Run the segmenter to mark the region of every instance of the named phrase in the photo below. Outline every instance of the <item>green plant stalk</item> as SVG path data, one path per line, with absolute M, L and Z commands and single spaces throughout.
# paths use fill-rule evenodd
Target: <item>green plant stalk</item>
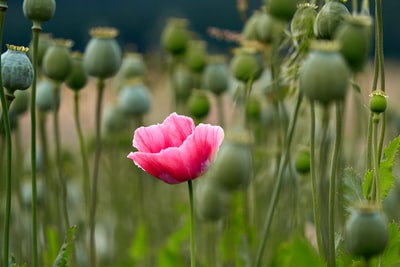
M 39 34 L 42 30 L 39 22 L 34 21 L 32 26 L 33 44 L 33 56 L 32 61 L 34 73 L 32 86 L 31 89 L 31 103 L 30 107 L 31 119 L 31 161 L 32 195 L 32 247 L 33 267 L 38 267 L 38 254 L 37 221 L 37 192 L 36 169 L 36 87 L 37 83 L 38 61 L 38 50 Z
M 372 168 L 373 159 L 372 158 L 372 144 L 373 140 L 372 136 L 373 128 L 373 114 L 371 111 L 370 114 L 368 124 L 367 143 L 367 151 L 366 162 L 367 170 L 371 170 Z
M 90 178 L 89 165 L 86 151 L 86 147 L 84 138 L 81 126 L 79 112 L 79 92 L 75 90 L 74 95 L 74 116 L 75 124 L 79 140 L 81 157 L 82 157 L 83 175 L 83 188 L 86 206 L 87 208 L 89 207 L 90 195 Z
M 195 218 L 194 213 L 194 206 L 193 189 L 192 180 L 188 180 L 189 201 L 190 203 L 190 241 L 191 261 L 191 267 L 195 267 L 196 266 L 195 247 L 195 227 L 194 222 Z
M 221 94 L 220 95 L 216 95 L 217 105 L 218 118 L 219 124 L 223 129 L 225 124 L 223 105 L 223 98 Z
M 56 165 L 57 173 L 61 190 L 61 203 L 64 221 L 66 229 L 70 228 L 67 200 L 67 184 L 66 179 L 64 174 L 61 150 L 60 125 L 59 127 L 59 107 L 56 106 L 58 99 L 59 92 L 58 92 L 60 84 L 54 81 L 53 88 L 53 102 L 54 106 L 53 126 L 55 141 L 55 145 Z
M 12 149 L 12 145 L 10 125 L 9 121 L 7 104 L 3 88 L 1 73 L 0 76 L 0 99 L 2 107 L 3 121 L 3 126 L 5 131 L 6 141 L 6 197 L 5 219 L 4 236 L 4 266 L 8 266 L 9 250 L 9 237 L 11 205 L 11 177 Z M 6 1 L 0 3 L 0 44 L 2 44 L 2 36 L 4 21 L 5 13 L 8 7 Z M 0 67 L 1 65 L 1 59 L 0 61 Z
M 310 113 L 311 117 L 310 132 L 310 170 L 312 190 L 313 208 L 313 212 L 315 229 L 319 254 L 323 252 L 322 241 L 321 237 L 320 216 L 318 199 L 317 182 L 316 172 L 315 147 L 315 124 L 316 126 L 315 119 L 315 106 L 313 101 L 310 102 Z
M 358 0 L 352 0 L 352 13 L 353 15 L 357 14 L 358 6 Z
M 379 207 L 381 207 L 380 194 L 380 157 L 378 145 L 378 131 L 380 118 L 379 120 L 379 114 L 374 114 L 373 117 L 373 143 L 374 151 L 373 155 L 374 163 L 374 181 L 373 183 L 374 187 L 372 199 L 375 204 Z
M 332 159 L 331 171 L 331 175 L 329 183 L 329 257 L 328 266 L 332 267 L 336 266 L 336 260 L 335 237 L 335 226 L 334 222 L 335 218 L 336 184 L 337 173 L 338 169 L 340 155 L 340 151 L 342 139 L 342 131 L 343 125 L 342 121 L 343 113 L 343 104 L 340 100 L 336 102 L 336 137 Z
M 101 148 L 101 107 L 104 91 L 105 84 L 104 79 L 100 78 L 98 79 L 97 88 L 98 92 L 97 93 L 96 109 L 95 118 L 95 150 L 94 167 L 92 179 L 91 198 L 91 204 L 89 214 L 89 231 L 90 263 L 90 267 L 96 267 L 96 255 L 95 232 L 95 218 L 97 203 L 97 191 L 99 171 L 100 164 Z
M 255 262 L 255 267 L 260 267 L 263 255 L 265 249 L 265 245 L 268 238 L 269 231 L 272 221 L 279 196 L 282 183 L 282 179 L 284 171 L 287 166 L 289 162 L 290 156 L 290 148 L 293 138 L 294 132 L 296 125 L 300 107 L 303 99 L 303 95 L 299 92 L 292 120 L 289 128 L 284 157 L 282 164 L 280 164 L 276 182 L 275 182 L 270 203 L 268 209 L 265 223 L 261 238 L 261 242 L 258 250 Z

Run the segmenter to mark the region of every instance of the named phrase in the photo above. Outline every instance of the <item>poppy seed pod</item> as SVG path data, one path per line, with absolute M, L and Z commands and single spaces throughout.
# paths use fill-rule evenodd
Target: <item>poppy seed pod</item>
M 240 188 L 249 185 L 251 176 L 252 176 L 253 162 L 251 150 L 251 145 L 253 141 L 252 135 L 247 131 L 243 129 L 234 129 L 226 133 L 226 138 L 222 144 L 215 160 L 209 171 L 208 175 L 212 177 L 212 180 L 222 188 L 228 191 L 238 190 Z
M 196 206 L 196 211 L 198 215 L 202 220 L 207 221 L 214 222 L 220 219 L 228 212 L 229 208 L 229 195 L 224 189 L 220 188 L 209 179 L 207 179 L 207 172 L 203 178 L 208 180 L 200 180 L 198 185 L 196 188 L 196 192 L 195 196 L 197 205 Z
M 70 49 L 73 43 L 71 40 L 61 39 L 55 39 L 53 43 L 47 50 L 43 58 L 42 66 L 45 76 L 57 82 L 61 83 L 65 81 L 71 70 L 72 66 L 72 61 Z
M 242 47 L 234 50 L 234 56 L 231 61 L 230 66 L 231 70 L 233 74 L 236 79 L 242 82 L 254 81 L 258 79 L 261 75 L 263 68 L 263 60 L 261 55 L 256 49 L 249 47 Z
M 167 51 L 173 55 L 182 55 L 186 50 L 189 39 L 189 33 L 187 27 L 189 22 L 185 19 L 175 18 L 170 18 L 162 32 L 161 37 L 161 41 L 162 45 Z
M 389 237 L 388 224 L 382 213 L 375 207 L 370 205 L 363 205 L 352 209 L 350 216 L 345 225 L 345 247 L 348 251 L 350 253 L 354 255 L 363 257 L 364 259 L 368 260 L 373 256 L 378 255 L 383 252 L 387 245 Z
M 3 85 L 6 89 L 9 94 L 14 94 L 15 90 L 23 90 L 28 89 L 31 85 L 33 81 L 33 67 L 27 55 L 28 48 L 21 46 L 7 45 L 7 51 L 2 54 L 1 57 L 2 64 L 1 65 L 1 72 L 3 79 Z
M 288 21 L 290 21 L 296 11 L 297 7 L 298 0 L 268 0 L 267 5 L 267 6 L 269 13 L 275 17 Z
M 317 14 L 316 10 L 317 6 L 312 4 L 306 3 L 302 3 L 304 4 L 299 4 L 298 8 L 293 17 L 291 21 L 290 28 L 292 34 L 297 38 L 305 37 L 308 38 L 313 38 L 314 36 L 314 24 Z
M 19 90 L 15 92 L 15 98 L 12 102 L 10 106 L 10 112 L 14 112 L 17 115 L 21 115 L 27 111 L 29 106 L 30 98 L 30 94 L 29 90 L 25 90 L 21 91 Z
M 36 105 L 41 111 L 48 112 L 54 109 L 54 107 L 59 108 L 61 99 L 61 89 L 59 85 L 56 91 L 57 91 L 58 95 L 57 99 L 57 103 L 54 103 L 54 92 L 55 94 L 54 86 L 55 86 L 53 82 L 47 79 L 44 79 L 39 82 L 37 86 L 36 99 Z
M 176 98 L 180 100 L 186 101 L 190 96 L 192 92 L 192 89 L 194 85 L 194 78 L 188 67 L 182 64 L 178 64 L 174 69 L 172 75 L 172 81 L 171 81 Z
M 23 3 L 23 10 L 24 16 L 31 20 L 35 22 L 44 22 L 50 20 L 53 16 L 55 12 L 56 6 L 55 0 L 24 0 Z
M 353 72 L 357 72 L 362 71 L 368 59 L 368 53 L 369 55 L 372 33 L 372 21 L 371 16 L 359 15 L 357 16 L 347 16 L 344 22 L 340 25 L 335 33 L 335 38 L 341 45 L 340 51 Z
M 102 118 L 102 124 L 106 133 L 111 133 L 120 132 L 120 131 L 128 128 L 129 126 L 129 121 L 126 116 L 122 109 L 119 105 L 110 105 L 105 108 L 103 117 Z
M 81 89 L 86 85 L 88 78 L 88 76 L 85 69 L 84 70 L 83 61 L 83 56 L 82 54 L 78 52 L 74 52 L 73 54 L 72 52 L 72 65 L 71 70 L 65 81 L 67 87 L 75 91 L 79 91 Z
M 143 115 L 148 112 L 151 106 L 151 99 L 148 88 L 145 85 L 137 83 L 138 84 L 132 84 L 124 86 L 119 93 L 118 98 L 118 103 L 122 110 L 126 115 L 137 116 Z
M 189 114 L 198 120 L 204 119 L 208 114 L 210 109 L 210 102 L 208 97 L 206 93 L 202 90 L 194 90 L 188 100 L 187 105 Z
M 264 10 L 263 11 L 259 16 L 256 27 L 257 37 L 257 39 L 261 42 L 268 44 L 272 43 L 274 40 L 278 40 L 279 39 L 283 36 L 285 27 L 285 22 L 273 16 Z
M 370 111 L 377 114 L 383 113 L 386 110 L 387 106 L 387 96 L 384 91 L 378 90 L 374 90 L 370 95 Z
M 299 70 L 299 88 L 302 93 L 310 99 L 326 105 L 333 101 L 344 99 L 349 86 L 350 78 L 351 73 L 344 59 L 340 53 L 338 43 L 330 41 L 316 41 L 311 44 L 310 51 Z
M 83 61 L 85 69 L 89 75 L 101 79 L 105 79 L 111 77 L 116 74 L 120 67 L 122 60 L 122 54 L 121 49 L 115 38 L 118 34 L 117 29 L 113 28 L 101 27 L 90 29 L 91 38 L 85 49 Z
M 261 13 L 259 10 L 255 10 L 253 13 L 245 23 L 241 34 L 246 40 L 256 40 L 258 39 L 257 30 L 257 26 Z
M 344 21 L 345 17 L 350 15 L 350 13 L 345 5 L 340 2 L 334 1 L 327 1 L 322 7 L 318 13 L 315 20 L 314 25 L 314 31 L 317 38 L 324 39 L 333 39 L 335 32 L 341 23 Z
M 220 95 L 228 89 L 229 85 L 229 81 L 230 75 L 228 66 L 226 62 L 226 58 L 222 55 L 215 55 L 210 57 L 209 58 L 209 62 L 206 67 L 203 73 L 202 80 L 202 85 L 204 89 L 208 90 L 217 95 Z
M 187 66 L 188 66 L 190 70 L 196 73 L 201 73 L 204 69 L 207 63 L 207 57 L 206 44 L 204 41 L 196 40 L 192 40 L 194 41 L 189 41 L 187 51 L 186 49 L 185 58 L 185 62 Z

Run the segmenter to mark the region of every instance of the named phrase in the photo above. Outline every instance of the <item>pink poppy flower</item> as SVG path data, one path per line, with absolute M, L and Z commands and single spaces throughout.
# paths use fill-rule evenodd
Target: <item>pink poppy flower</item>
M 136 165 L 153 176 L 169 184 L 176 184 L 197 178 L 201 175 L 208 169 L 212 159 L 221 144 L 224 137 L 224 133 L 222 127 L 205 124 L 199 124 L 196 128 L 192 118 L 172 113 L 166 118 L 162 124 L 152 125 L 148 127 L 140 127 L 135 131 L 133 139 L 133 146 L 137 148 L 138 152 L 131 152 L 127 157 L 133 160 Z

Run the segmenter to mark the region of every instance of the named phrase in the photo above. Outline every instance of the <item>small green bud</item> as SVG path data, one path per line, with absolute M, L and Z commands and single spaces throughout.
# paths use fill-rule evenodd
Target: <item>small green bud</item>
M 375 113 L 379 114 L 382 113 L 386 110 L 387 104 L 387 96 L 384 91 L 378 90 L 374 90 L 370 95 L 370 110 Z

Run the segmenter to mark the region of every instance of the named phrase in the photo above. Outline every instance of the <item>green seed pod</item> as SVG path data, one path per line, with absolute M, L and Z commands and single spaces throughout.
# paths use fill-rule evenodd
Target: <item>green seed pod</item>
M 67 87 L 75 91 L 79 91 L 80 90 L 86 85 L 88 80 L 88 76 L 85 69 L 83 65 L 83 55 L 79 52 L 75 52 L 73 53 L 72 54 L 72 65 L 71 70 L 64 83 L 68 86 Z
M 161 39 L 162 46 L 170 53 L 173 55 L 181 55 L 185 53 L 189 39 L 189 33 L 187 27 L 189 22 L 185 19 L 175 18 L 170 18 L 162 32 Z
M 314 24 L 317 14 L 316 9 L 316 5 L 314 5 L 307 3 L 303 3 L 305 4 L 300 4 L 291 21 L 290 28 L 292 34 L 297 38 L 305 37 L 310 39 L 314 37 Z
M 299 88 L 309 99 L 314 100 L 322 104 L 326 105 L 333 101 L 344 99 L 349 86 L 350 72 L 345 61 L 342 56 L 338 51 L 339 47 L 337 43 L 329 41 L 316 41 L 311 44 L 311 49 L 299 71 Z
M 251 134 L 247 131 L 243 129 L 233 129 L 226 132 L 226 136 L 212 165 L 209 170 L 209 174 L 212 180 L 222 188 L 228 191 L 233 191 L 246 186 L 250 183 L 250 179 L 252 175 L 253 163 L 251 148 L 251 144 L 253 141 Z
M 30 94 L 29 90 L 22 90 L 24 91 L 19 90 L 14 93 L 15 97 L 10 106 L 10 112 L 14 112 L 18 116 L 23 114 L 28 110 L 30 99 Z
M 56 6 L 55 0 L 24 0 L 23 3 L 23 10 L 24 16 L 31 20 L 35 22 L 44 22 L 50 20 L 53 16 L 55 12 Z
M 196 201 L 196 211 L 198 215 L 202 220 L 207 221 L 214 222 L 220 219 L 226 214 L 229 209 L 229 196 L 224 190 L 220 188 L 209 179 L 208 178 L 206 173 L 202 179 L 196 187 L 196 195 L 195 193 Z
M 207 57 L 206 44 L 204 41 L 196 40 L 192 40 L 194 41 L 189 41 L 187 51 L 186 49 L 185 58 L 185 62 L 187 66 L 188 66 L 190 70 L 196 73 L 201 73 L 204 69 L 207 63 Z
M 202 80 L 202 85 L 204 89 L 208 90 L 217 95 L 220 95 L 228 89 L 230 75 L 227 63 L 226 62 L 226 58 L 222 55 L 215 55 L 210 57 L 209 58 L 209 62 L 206 67 L 203 73 Z
M 371 112 L 378 114 L 382 113 L 386 110 L 387 106 L 387 96 L 384 91 L 378 90 L 374 90 L 370 95 L 370 108 Z
M 149 111 L 151 106 L 151 99 L 150 94 L 148 89 L 145 85 L 136 83 L 136 84 L 125 85 L 121 90 L 118 96 L 118 103 L 121 109 L 126 115 L 135 116 L 143 115 Z
M 3 85 L 6 89 L 8 93 L 12 95 L 17 90 L 23 90 L 28 89 L 31 85 L 33 81 L 33 67 L 27 55 L 28 48 L 21 46 L 7 45 L 7 51 L 2 54 L 1 57 L 2 64 L 1 65 L 1 72 L 3 80 Z
M 122 54 L 121 49 L 115 38 L 118 34 L 118 31 L 114 28 L 108 28 L 98 27 L 90 30 L 91 38 L 87 45 L 85 49 L 83 61 L 84 66 L 86 70 L 89 75 L 101 79 L 105 79 L 111 77 L 116 74 L 120 67 L 122 60 Z
M 321 39 L 333 39 L 336 30 L 343 21 L 344 21 L 345 17 L 350 15 L 350 13 L 345 5 L 339 2 L 333 1 L 327 1 L 318 13 L 314 25 L 314 31 L 316 36 Z
M 285 22 L 273 16 L 264 10 L 259 16 L 256 27 L 257 37 L 259 41 L 267 44 L 271 44 L 274 40 L 278 40 L 281 39 L 284 33 L 285 26 Z
M 17 130 L 18 124 L 18 115 L 14 112 L 9 111 L 8 114 L 9 124 L 11 132 L 13 132 L 16 128 Z M 0 136 L 5 136 L 5 133 L 3 125 L 3 115 L 1 110 L 0 113 Z
M 300 174 L 308 174 L 310 171 L 310 153 L 309 149 L 305 148 L 301 148 L 297 153 L 295 159 L 295 167 L 296 171 Z
M 383 215 L 376 207 L 369 205 L 363 205 L 356 208 L 351 212 L 350 216 L 345 225 L 345 247 L 350 254 L 363 257 L 364 259 L 368 260 L 373 256 L 381 254 L 386 247 L 389 237 L 388 227 L 387 222 Z
M 172 76 L 172 84 L 173 88 L 176 98 L 180 100 L 185 101 L 190 97 L 194 84 L 194 79 L 191 72 L 190 71 L 185 65 L 181 64 L 174 68 Z
M 348 16 L 344 22 L 339 26 L 335 34 L 335 38 L 341 45 L 340 51 L 353 72 L 357 72 L 362 71 L 367 62 L 370 49 L 371 38 L 372 32 L 372 21 L 371 16 L 359 15 L 357 16 Z
M 267 5 L 268 10 L 271 15 L 278 18 L 283 20 L 290 21 L 296 11 L 297 7 L 298 0 L 268 0 Z
M 255 10 L 251 16 L 249 17 L 245 23 L 241 34 L 243 38 L 244 38 L 247 40 L 256 40 L 258 39 L 257 34 L 257 27 L 258 21 L 260 17 L 261 13 L 259 10 Z
M 111 133 L 120 132 L 120 131 L 128 128 L 129 126 L 129 121 L 127 118 L 119 105 L 108 105 L 110 106 L 106 106 L 102 119 L 102 124 L 106 133 Z
M 193 90 L 193 91 L 187 102 L 188 111 L 190 115 L 199 120 L 203 119 L 208 115 L 210 108 L 210 103 L 209 99 L 207 95 L 204 91 L 200 90 Z
M 58 109 L 60 105 L 61 97 L 61 89 L 59 86 L 57 90 L 58 94 L 57 100 L 58 99 L 57 103 L 54 103 L 54 82 L 51 81 L 47 79 L 44 79 L 39 82 L 37 86 L 36 99 L 36 105 L 40 110 L 44 112 L 48 112 L 52 111 L 55 107 Z
M 235 78 L 240 81 L 246 83 L 251 80 L 254 81 L 258 79 L 261 75 L 263 68 L 263 62 L 262 57 L 259 52 L 255 49 L 248 47 L 242 47 L 234 50 L 234 56 L 231 61 L 230 68 Z
M 43 32 L 39 33 L 38 51 L 37 55 L 38 59 L 38 66 L 41 67 L 42 65 L 42 63 L 43 57 L 49 46 L 50 47 L 51 45 L 53 40 L 52 39 L 52 35 L 48 33 L 41 33 Z M 30 41 L 28 55 L 32 61 L 33 58 L 33 53 L 32 55 L 33 49 L 33 43 L 31 42 Z
M 60 83 L 64 82 L 67 77 L 71 71 L 72 65 L 72 61 L 70 48 L 73 43 L 71 40 L 60 39 L 56 39 L 53 43 L 47 50 L 43 58 L 42 66 L 43 70 L 45 76 L 55 81 Z

